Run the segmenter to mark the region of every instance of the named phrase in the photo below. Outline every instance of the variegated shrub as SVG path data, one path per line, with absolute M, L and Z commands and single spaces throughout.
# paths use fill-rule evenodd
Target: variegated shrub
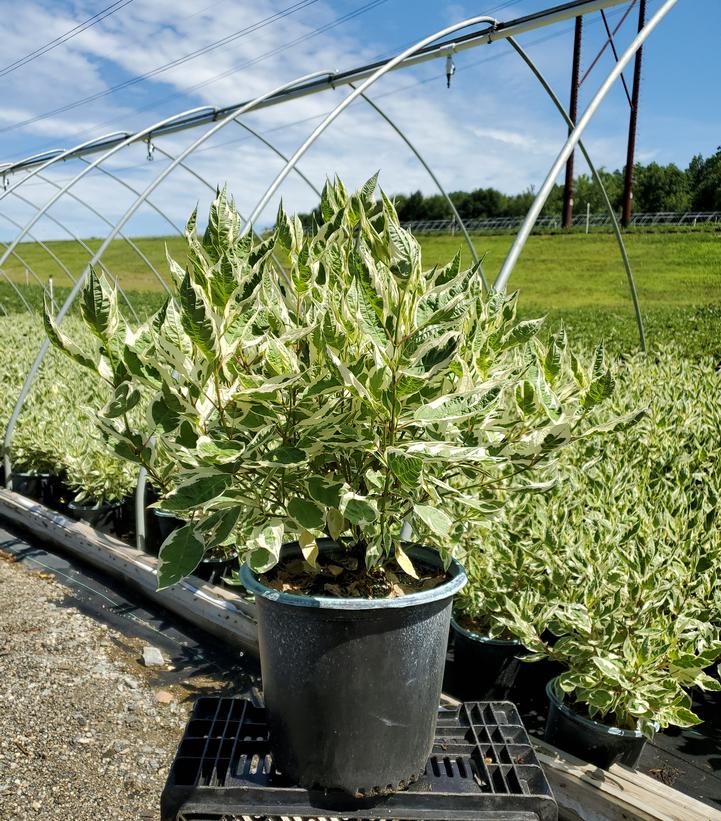
M 55 345 L 111 383 L 115 396 L 98 417 L 117 454 L 146 466 L 161 488 L 158 453 L 174 467 L 174 486 L 159 504 L 188 520 L 161 548 L 160 586 L 169 585 L 193 570 L 207 549 L 233 544 L 258 573 L 275 566 L 283 543 L 297 538 L 310 565 L 317 560 L 316 538 L 327 535 L 361 555 L 370 569 L 394 562 L 411 575 L 415 571 L 401 545 L 404 522 L 412 526 L 413 539 L 434 545 L 446 558 L 455 551 L 456 514 L 470 520 L 492 516 L 498 506 L 497 485 L 512 475 L 522 491 L 532 468 L 549 463 L 558 448 L 593 431 L 588 412 L 612 392 L 613 381 L 600 352 L 587 372 L 569 351 L 562 331 L 545 347 L 536 338 L 542 321 L 516 321 L 514 296 L 483 292 L 478 266 L 462 271 L 459 255 L 442 268 L 423 270 L 419 243 L 400 226 L 392 203 L 383 194 L 375 201 L 375 178 L 350 196 L 339 181 L 325 186 L 321 204 L 322 224 L 305 233 L 299 220 L 280 209 L 275 230 L 262 241 L 242 231 L 240 218 L 223 191 L 212 204 L 207 230 L 198 238 L 194 213 L 187 226 L 188 264 L 168 260 L 174 283 L 172 298 L 143 326 L 133 330 L 119 313 L 115 293 L 104 279 L 92 274 L 83 295 L 82 314 L 98 340 L 96 349 L 82 351 L 61 333 L 46 310 L 47 331 Z M 147 429 L 140 431 L 128 423 L 128 411 L 147 401 Z

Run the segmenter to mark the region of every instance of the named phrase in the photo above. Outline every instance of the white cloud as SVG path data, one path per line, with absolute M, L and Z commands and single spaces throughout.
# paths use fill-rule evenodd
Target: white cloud
M 567 130 L 529 72 L 504 41 L 456 56 L 458 71 L 447 91 L 442 60 L 384 77 L 369 94 L 406 132 L 449 190 L 491 185 L 509 193 L 543 181 Z M 360 64 L 401 43 L 386 38 L 381 24 L 408 12 L 390 3 L 371 13 L 239 70 L 235 70 L 341 16 L 358 5 L 320 0 L 310 7 L 170 70 L 119 95 L 108 95 L 86 106 L 41 120 L 17 132 L 0 133 L 0 160 L 51 144 L 71 144 L 118 128 L 135 130 L 187 107 L 199 105 L 224 106 L 255 96 L 284 81 L 319 68 L 335 69 Z M 226 36 L 287 6 L 290 0 L 202 0 L 180 3 L 176 0 L 137 0 L 111 17 L 5 78 L 0 127 L 94 94 Z M 397 134 L 360 100 L 349 108 L 302 158 L 299 166 L 318 187 L 327 174 L 339 173 L 354 186 L 380 167 L 382 184 L 390 192 L 433 191 L 435 186 Z M 187 163 L 213 186 L 227 179 L 242 209 L 249 211 L 282 166 L 278 157 L 232 122 L 190 156 Z M 67 5 L 29 0 L 17 5 L 5 21 L 3 64 L 8 64 L 97 11 L 88 0 Z M 249 115 L 246 120 L 290 155 L 348 88 L 303 98 Z M 549 32 L 521 37 L 562 97 L 566 98 L 571 23 Z M 598 165 L 619 166 L 625 149 L 622 99 L 613 98 L 604 117 L 588 131 L 588 144 Z M 204 209 L 211 191 L 180 168 L 154 191 L 152 200 L 180 224 L 198 199 Z M 130 192 L 95 171 L 78 183 L 77 192 L 113 221 L 133 202 Z M 167 165 L 156 152 L 156 162 L 146 163 L 144 146 L 133 146 L 108 159 L 107 166 L 140 191 Z M 102 235 L 108 228 L 67 197 L 53 210 L 81 235 Z M 317 198 L 295 174 L 281 188 L 289 209 L 308 210 Z M 137 233 L 163 233 L 169 228 L 153 210 L 143 206 L 127 227 Z M 176 155 L 202 135 L 199 129 L 159 138 L 157 145 Z M 474 12 L 465 2 L 438 9 L 439 26 Z M 403 23 L 402 41 L 425 34 L 426 21 L 420 15 Z M 499 10 L 506 17 L 539 8 L 542 3 L 529 0 Z M 83 168 L 76 160 L 52 172 L 54 178 L 67 180 Z M 2 206 L 11 217 L 25 207 L 7 197 Z M 51 195 L 44 186 L 31 189 L 37 202 Z M 37 230 L 58 236 L 58 230 L 45 222 Z M 194 87 L 225 72 L 228 76 L 202 87 Z M 263 215 L 270 220 L 278 198 Z M 0 237 L 13 233 L 0 225 Z M 539 42 L 555 31 L 561 36 Z M 589 38 L 600 27 L 589 25 Z

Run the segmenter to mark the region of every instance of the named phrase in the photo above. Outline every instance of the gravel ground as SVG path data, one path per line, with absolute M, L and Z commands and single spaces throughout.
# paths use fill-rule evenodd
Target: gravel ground
M 219 691 L 223 681 L 193 677 L 192 684 L 181 681 L 159 690 L 153 668 L 143 666 L 143 642 L 119 634 L 65 604 L 67 590 L 49 575 L 32 571 L 0 556 L 0 606 L 0 820 L 127 821 L 159 818 L 159 799 L 171 761 L 195 696 Z

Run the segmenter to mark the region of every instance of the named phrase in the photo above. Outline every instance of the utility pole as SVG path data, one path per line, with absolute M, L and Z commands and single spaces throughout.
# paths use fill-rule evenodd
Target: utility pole
M 625 170 L 622 215 L 621 223 L 625 228 L 630 224 L 633 202 L 633 173 L 636 137 L 638 108 L 640 87 L 643 46 L 637 50 L 635 57 L 634 72 L 632 89 L 626 163 Z M 640 0 L 639 9 L 638 32 L 645 26 L 646 0 Z
M 569 112 L 570 119 L 575 125 L 577 117 L 577 110 L 582 40 L 582 16 L 577 16 L 575 20 L 575 27 Z M 562 228 L 568 228 L 572 226 L 573 214 L 573 186 L 574 164 L 574 153 L 572 152 L 567 160 L 564 187 L 562 222 Z

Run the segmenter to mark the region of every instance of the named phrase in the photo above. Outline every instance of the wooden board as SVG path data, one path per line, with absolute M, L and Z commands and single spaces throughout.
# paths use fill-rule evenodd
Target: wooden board
M 544 742 L 534 740 L 534 745 L 559 805 L 564 810 L 560 818 L 575 821 L 721 821 L 721 812 L 651 777 L 618 764 L 614 765 L 607 771 L 573 757 Z
M 0 516 L 24 528 L 40 539 L 46 540 L 89 563 L 141 590 L 144 594 L 178 615 L 223 640 L 257 655 L 258 649 L 254 605 L 231 591 L 192 576 L 171 587 L 161 591 L 156 591 L 158 561 L 156 557 L 133 548 L 113 537 L 95 530 L 86 524 L 64 516 L 32 500 L 11 491 L 0 489 Z
M 233 592 L 191 576 L 179 584 L 160 592 L 156 591 L 158 559 L 128 546 L 123 542 L 55 512 L 23 496 L 0 488 L 0 517 L 19 525 L 40 539 L 44 539 L 132 585 L 173 612 L 226 641 L 256 654 L 258 650 L 254 605 Z M 535 738 L 534 745 L 559 805 L 559 818 L 563 821 L 721 821 L 721 812 L 639 772 L 617 765 L 606 771 L 575 758 Z M 459 703 L 445 694 L 442 702 L 450 707 Z

